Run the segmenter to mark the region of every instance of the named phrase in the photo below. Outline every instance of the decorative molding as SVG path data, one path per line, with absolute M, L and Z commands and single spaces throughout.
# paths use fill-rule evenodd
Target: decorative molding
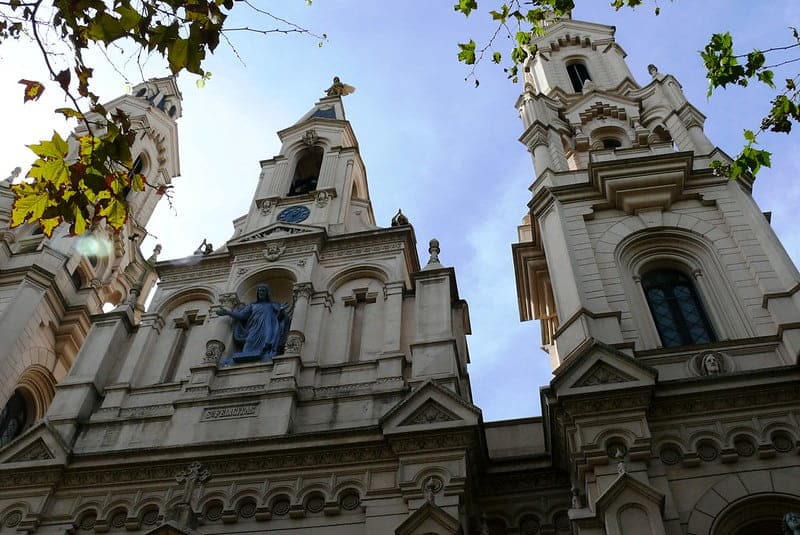
M 54 459 L 54 456 L 42 439 L 35 440 L 35 442 L 13 456 L 6 462 L 10 463 L 45 460 Z
M 217 476 L 240 474 L 251 474 L 255 472 L 306 467 L 315 467 L 392 460 L 396 458 L 391 448 L 384 445 L 317 450 L 300 453 L 280 454 L 258 457 L 240 457 L 204 462 L 205 466 Z M 126 468 L 115 466 L 107 469 L 78 471 L 64 474 L 62 482 L 64 488 L 84 487 L 97 485 L 164 480 L 171 479 L 181 463 L 172 464 L 141 464 Z M 59 475 L 56 471 L 52 474 L 43 472 L 39 474 L 27 472 L 11 475 L 0 479 L 0 487 L 6 483 L 25 486 L 57 481 Z
M 565 497 L 569 496 L 570 480 L 566 473 L 553 470 L 544 472 L 530 473 L 516 472 L 489 476 L 483 479 L 477 491 L 484 496 L 495 496 L 523 492 L 537 492 L 544 488 L 554 488 L 563 487 Z
M 210 269 L 198 269 L 197 266 L 191 269 L 171 270 L 160 275 L 160 279 L 162 283 L 169 282 L 175 282 L 189 280 L 198 280 L 221 277 L 227 277 L 230 271 L 230 266 L 226 265 L 225 267 Z
M 244 238 L 240 240 L 243 243 L 264 239 L 276 234 L 281 235 L 289 235 L 306 234 L 315 232 L 315 229 L 299 228 L 287 225 L 275 225 L 263 231 Z
M 356 247 L 326 248 L 320 255 L 321 260 L 329 260 L 364 255 L 386 252 L 400 251 L 404 249 L 404 243 L 401 241 L 393 241 L 389 242 L 383 242 L 371 245 Z
M 758 407 L 779 404 L 796 403 L 800 398 L 800 385 L 791 387 L 746 393 L 741 391 L 735 396 L 731 396 L 728 390 L 713 396 L 706 391 L 697 393 L 700 397 L 673 399 L 661 399 L 653 405 L 650 411 L 651 415 L 656 418 L 683 417 L 693 414 L 704 414 L 731 409 L 748 410 Z
M 594 364 L 573 386 L 576 387 L 584 387 L 608 384 L 630 382 L 636 379 L 624 373 L 612 366 L 601 361 Z
M 437 423 L 462 420 L 456 415 L 434 400 L 430 399 L 423 404 L 413 413 L 398 425 L 403 426 L 425 424 Z
M 392 447 L 398 454 L 403 453 L 414 453 L 429 450 L 436 450 L 458 448 L 469 448 L 475 446 L 476 438 L 472 432 L 463 432 L 461 433 L 453 433 L 401 438 L 392 441 Z

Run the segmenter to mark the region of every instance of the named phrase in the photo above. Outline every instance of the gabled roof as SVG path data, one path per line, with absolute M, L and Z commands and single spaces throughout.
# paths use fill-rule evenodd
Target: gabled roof
M 434 380 L 430 379 L 413 391 L 385 414 L 381 420 L 381 425 L 385 434 L 396 434 L 422 430 L 471 426 L 477 426 L 481 418 L 481 412 L 479 408 L 460 397 L 450 390 L 437 384 Z
M 426 535 L 430 533 L 459 535 L 461 532 L 461 526 L 459 521 L 434 503 L 426 502 L 413 513 L 401 524 L 395 530 L 395 535 Z
M 43 419 L 38 422 L 9 444 L 0 450 L 0 470 L 11 469 L 16 469 L 29 466 L 44 467 L 53 465 L 58 466 L 67 464 L 70 449 L 56 431 L 50 427 L 48 421 Z

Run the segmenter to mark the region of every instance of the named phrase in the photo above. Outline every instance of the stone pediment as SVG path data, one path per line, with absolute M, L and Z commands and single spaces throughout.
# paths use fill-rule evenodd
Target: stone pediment
M 427 535 L 432 533 L 439 534 L 450 534 L 454 535 L 461 534 L 460 522 L 434 503 L 425 502 L 422 507 L 413 512 L 395 531 L 395 535 Z
M 62 464 L 66 463 L 68 450 L 58 435 L 44 421 L 40 421 L 0 451 L 0 471 L 7 468 L 16 469 L 21 463 L 35 463 Z
M 228 242 L 228 246 L 270 240 L 270 239 L 283 238 L 300 235 L 308 235 L 323 232 L 323 229 L 318 227 L 278 222 L 270 225 L 259 230 L 234 239 Z
M 461 398 L 450 390 L 437 384 L 432 380 L 428 380 L 412 392 L 404 399 L 386 413 L 382 419 L 382 426 L 385 434 L 413 432 L 429 429 L 438 429 L 473 426 L 478 425 L 481 417 L 480 409 Z
M 589 344 L 581 351 L 575 353 L 554 372 L 556 376 L 551 383 L 558 398 L 602 392 L 603 394 L 626 389 L 654 386 L 657 378 L 657 372 L 633 358 L 605 344 L 595 342 Z
M 618 503 L 626 504 L 635 503 L 649 503 L 655 505 L 662 514 L 663 510 L 665 498 L 664 494 L 649 485 L 638 480 L 627 473 L 622 473 L 614 481 L 601 495 L 594 504 L 598 512 L 602 512 L 608 510 L 613 504 Z
M 575 102 L 570 104 L 564 114 L 570 124 L 586 124 L 595 119 L 616 119 L 628 125 L 632 118 L 638 118 L 640 114 L 638 103 L 634 100 L 604 91 L 591 91 Z

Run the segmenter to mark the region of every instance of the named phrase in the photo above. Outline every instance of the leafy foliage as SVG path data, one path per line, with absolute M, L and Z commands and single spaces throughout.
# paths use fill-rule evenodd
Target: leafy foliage
M 515 84 L 519 78 L 519 68 L 524 67 L 529 58 L 536 54 L 536 46 L 531 44 L 534 37 L 543 34 L 547 22 L 568 14 L 574 7 L 574 0 L 534 0 L 527 2 L 513 0 L 487 12 L 498 27 L 483 47 L 479 48 L 472 39 L 467 43 L 459 43 L 458 60 L 472 67 L 466 79 L 474 78 L 477 87 L 476 68 L 487 52 L 491 52 L 491 62 L 498 64 L 503 61 L 504 52 L 495 49 L 495 42 L 498 36 L 503 34 L 512 39 L 513 44 L 508 56 L 510 64 L 503 69 Z M 793 40 L 789 45 L 761 50 L 754 50 L 746 54 L 736 55 L 732 36 L 727 32 L 713 35 L 701 54 L 707 71 L 706 75 L 709 82 L 708 97 L 715 89 L 735 85 L 746 87 L 755 80 L 775 89 L 775 68 L 800 60 L 796 57 L 767 66 L 767 54 L 797 49 L 800 45 L 800 35 L 796 28 L 790 28 Z M 765 130 L 790 133 L 793 122 L 800 122 L 800 92 L 797 87 L 799 75 L 785 80 L 785 89 L 771 102 L 772 107 L 757 131 L 746 130 L 744 135 L 746 144 L 742 151 L 729 166 L 715 160 L 711 165 L 718 172 L 734 179 L 746 174 L 755 175 L 761 168 L 770 166 L 770 153 L 755 147 L 758 135 Z M 460 0 L 453 8 L 467 16 L 478 8 L 477 1 Z M 643 4 L 644 0 L 611 0 L 611 6 L 618 10 L 625 7 L 634 8 Z M 654 14 L 659 16 L 660 8 L 656 3 Z
M 56 109 L 57 113 L 82 123 L 81 131 L 66 140 L 56 133 L 48 140 L 28 146 L 38 156 L 23 182 L 13 185 L 15 200 L 12 212 L 12 227 L 27 222 L 39 222 L 48 237 L 61 222 L 69 223 L 70 234 L 81 234 L 90 226 L 104 220 L 115 230 L 121 229 L 128 217 L 127 192 L 153 187 L 159 195 L 165 193 L 165 185 L 149 184 L 142 175 L 132 171 L 131 146 L 137 134 L 127 117 L 121 112 L 105 109 L 90 86 L 94 68 L 85 61 L 85 52 L 92 47 L 106 48 L 132 45 L 142 55 L 154 54 L 163 57 L 173 75 L 185 71 L 199 76 L 198 85 L 202 86 L 212 75 L 202 68 L 207 55 L 214 52 L 227 32 L 245 31 L 263 34 L 278 33 L 304 33 L 320 39 L 320 44 L 326 39 L 326 35 L 318 36 L 301 27 L 272 15 L 246 0 L 8 0 L 0 3 L 0 44 L 7 39 L 31 38 L 40 51 L 51 78 L 65 94 L 72 106 Z M 258 15 L 269 18 L 283 25 L 275 29 L 226 28 L 225 24 L 230 12 L 236 4 L 247 6 Z M 19 83 L 24 85 L 23 102 L 36 101 L 46 88 L 40 81 L 22 79 Z M 67 48 L 67 55 L 54 52 L 54 46 L 63 42 Z M 57 69 L 53 64 L 63 57 L 68 57 L 66 67 Z M 42 36 L 55 34 L 59 37 L 58 44 Z

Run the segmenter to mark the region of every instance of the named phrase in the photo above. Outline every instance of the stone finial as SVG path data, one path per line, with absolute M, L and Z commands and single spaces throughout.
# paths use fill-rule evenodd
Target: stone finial
M 441 251 L 438 240 L 434 238 L 430 240 L 428 249 L 430 256 L 429 260 L 426 267 L 433 265 L 440 265 L 439 255 Z
M 156 244 L 151 255 L 147 260 L 148 264 L 155 264 L 162 250 L 162 245 L 160 244 Z
M 334 76 L 332 85 L 325 91 L 328 97 L 345 96 L 351 94 L 355 92 L 355 87 L 345 84 L 341 82 L 339 76 Z
M 398 211 L 392 219 L 391 222 L 391 226 L 394 227 L 398 226 L 409 225 L 410 223 L 407 217 L 403 214 L 401 209 L 398 209 Z
M 583 507 L 583 506 L 580 494 L 580 489 L 577 487 L 572 487 L 571 492 L 572 496 L 571 501 L 571 505 L 573 509 L 579 509 Z

